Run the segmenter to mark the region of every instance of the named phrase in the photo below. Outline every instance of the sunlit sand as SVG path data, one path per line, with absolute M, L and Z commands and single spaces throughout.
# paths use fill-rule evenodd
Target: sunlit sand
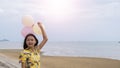
M 120 60 L 107 59 L 101 58 L 97 58 L 81 57 L 70 57 L 54 56 L 45 56 L 41 55 L 41 68 L 120 68 Z M 10 66 L 11 65 L 15 67 L 12 67 L 9 68 L 14 68 L 16 67 L 19 68 L 20 68 L 20 64 L 18 62 L 18 57 L 21 50 L 19 49 L 1 49 L 0 52 L 0 58 L 2 57 L 2 59 L 0 59 L 0 67 L 1 66 L 3 66 L 3 68 L 8 68 L 5 66 Z M 5 60 L 6 61 L 9 60 L 6 64 Z M 9 65 L 8 64 L 9 62 L 11 64 Z

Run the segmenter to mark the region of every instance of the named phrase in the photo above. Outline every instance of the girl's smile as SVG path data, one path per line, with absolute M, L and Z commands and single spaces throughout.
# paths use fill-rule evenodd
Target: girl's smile
M 34 37 L 32 36 L 28 36 L 26 42 L 27 46 L 29 47 L 33 47 L 35 45 L 36 41 Z

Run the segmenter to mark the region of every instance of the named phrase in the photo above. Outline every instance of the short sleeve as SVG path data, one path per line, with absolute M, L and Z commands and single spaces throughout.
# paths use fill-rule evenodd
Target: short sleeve
M 24 53 L 25 52 L 21 52 L 19 56 L 19 63 L 20 63 L 24 62 L 23 63 L 26 61 L 26 57 Z

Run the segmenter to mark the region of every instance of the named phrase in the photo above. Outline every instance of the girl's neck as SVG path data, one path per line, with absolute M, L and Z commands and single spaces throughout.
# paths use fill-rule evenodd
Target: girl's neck
M 34 52 L 35 51 L 35 47 L 30 47 L 31 51 Z

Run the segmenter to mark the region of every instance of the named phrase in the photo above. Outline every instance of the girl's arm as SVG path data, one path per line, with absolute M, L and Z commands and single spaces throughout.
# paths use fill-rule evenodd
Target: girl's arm
M 38 22 L 38 26 L 40 27 L 42 34 L 43 40 L 42 41 L 38 46 L 38 50 L 39 50 L 44 46 L 48 39 L 45 31 L 42 25 L 42 23 Z

